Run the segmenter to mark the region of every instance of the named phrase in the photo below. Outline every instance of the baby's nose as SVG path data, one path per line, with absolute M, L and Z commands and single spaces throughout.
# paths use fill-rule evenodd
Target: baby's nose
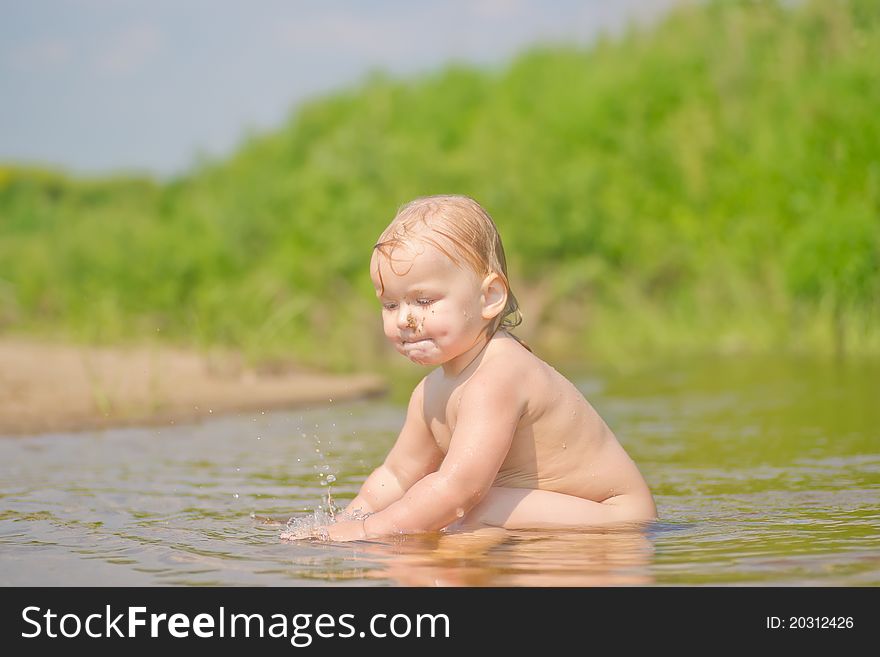
M 397 324 L 400 329 L 415 329 L 417 325 L 417 320 L 410 307 L 404 304 L 401 304 L 398 311 Z
M 405 304 L 401 303 L 398 309 L 397 318 L 397 324 L 398 328 L 402 329 L 407 327 L 409 320 L 412 316 L 411 309 Z

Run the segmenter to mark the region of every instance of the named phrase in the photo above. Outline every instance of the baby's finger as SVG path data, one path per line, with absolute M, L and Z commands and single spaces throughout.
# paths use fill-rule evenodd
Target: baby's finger
M 311 537 L 310 532 L 306 531 L 287 531 L 281 533 L 279 537 L 281 540 L 290 541 L 306 539 Z
M 329 534 L 326 527 L 302 527 L 283 532 L 279 535 L 281 540 L 291 541 L 309 539 L 314 539 L 327 540 Z

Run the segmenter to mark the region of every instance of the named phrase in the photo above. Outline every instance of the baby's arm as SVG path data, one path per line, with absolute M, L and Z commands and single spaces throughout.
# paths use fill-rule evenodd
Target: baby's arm
M 462 394 L 457 421 L 451 440 L 449 450 L 439 469 L 422 477 L 397 501 L 366 519 L 362 525 L 365 537 L 439 530 L 467 513 L 489 490 L 508 452 L 519 421 L 525 409 L 525 401 L 514 377 L 492 377 L 479 371 L 468 383 Z
M 429 428 L 425 423 L 423 407 L 424 378 L 416 387 L 411 396 L 404 425 L 397 440 L 382 465 L 373 471 L 363 484 L 358 494 L 346 507 L 343 518 L 381 511 L 401 498 L 413 484 L 437 469 L 444 456 L 437 445 Z

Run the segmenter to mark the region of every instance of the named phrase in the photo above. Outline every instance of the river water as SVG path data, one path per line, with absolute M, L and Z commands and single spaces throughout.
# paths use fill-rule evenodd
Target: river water
M 286 519 L 328 508 L 328 494 L 341 505 L 353 496 L 370 470 L 381 462 L 401 425 L 406 408 L 386 400 L 326 404 L 321 407 L 220 417 L 198 423 L 0 439 L 0 585 L 512 586 L 739 585 L 880 586 L 880 363 L 754 358 L 660 361 L 625 373 L 579 376 L 565 370 L 613 429 L 652 486 L 661 519 L 641 531 L 520 532 L 414 536 L 344 544 L 280 541 Z

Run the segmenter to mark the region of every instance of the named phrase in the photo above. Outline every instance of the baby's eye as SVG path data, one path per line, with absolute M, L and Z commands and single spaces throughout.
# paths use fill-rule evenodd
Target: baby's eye
M 434 301 L 435 300 L 423 298 L 416 299 L 416 303 L 421 306 L 427 306 L 431 305 Z
M 390 302 L 382 304 L 384 309 L 387 310 L 393 310 L 397 308 L 397 303 L 393 302 Z

